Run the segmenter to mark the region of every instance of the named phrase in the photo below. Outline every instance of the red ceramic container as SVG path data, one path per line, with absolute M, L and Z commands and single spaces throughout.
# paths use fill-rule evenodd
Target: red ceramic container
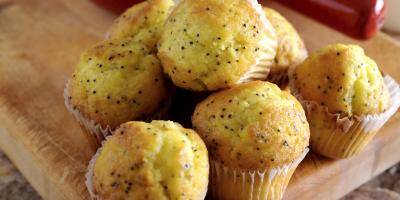
M 358 39 L 367 39 L 373 36 L 383 25 L 384 18 L 386 13 L 386 5 L 384 0 L 279 0 L 279 2 L 288 6 L 319 21 L 332 27 L 346 34 Z
M 357 39 L 367 39 L 371 37 L 382 27 L 385 14 L 386 14 L 386 5 L 384 0 L 279 0 L 277 1 L 315 19 Z M 142 2 L 142 0 L 92 0 L 92 1 L 105 8 L 115 13 L 119 14 L 129 7 L 137 3 Z

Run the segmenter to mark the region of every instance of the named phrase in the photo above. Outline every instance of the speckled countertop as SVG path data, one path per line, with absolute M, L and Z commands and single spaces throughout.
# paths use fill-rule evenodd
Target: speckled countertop
M 6 156 L 0 151 L 0 200 L 40 200 L 41 198 L 14 166 L 12 164 Z

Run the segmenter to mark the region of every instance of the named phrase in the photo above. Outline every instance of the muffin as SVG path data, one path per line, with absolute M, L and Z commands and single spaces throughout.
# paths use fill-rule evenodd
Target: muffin
M 288 70 L 291 65 L 296 65 L 302 62 L 308 56 L 307 50 L 303 41 L 295 29 L 290 22 L 285 19 L 282 15 L 273 9 L 265 7 L 263 9 L 265 13 L 267 18 L 271 23 L 276 32 L 278 41 L 278 45 L 276 55 L 270 72 L 267 79 L 272 82 L 282 85 L 287 84 L 288 80 L 287 74 Z
M 72 112 L 77 119 L 88 131 L 88 137 L 94 146 L 99 146 L 101 140 L 122 123 L 133 120 L 145 120 L 151 118 L 162 118 L 167 111 L 170 97 L 173 89 L 168 82 L 164 79 L 159 60 L 153 55 L 148 53 L 151 51 L 141 44 L 135 42 L 130 38 L 123 38 L 104 41 L 95 45 L 82 54 L 79 62 L 65 91 L 66 104 L 68 109 Z
M 311 136 L 310 146 L 312 150 L 322 155 L 332 158 L 345 158 L 353 155 L 359 153 L 383 125 L 398 109 L 400 100 L 399 87 L 395 81 L 387 76 L 383 78 L 375 62 L 364 54 L 363 49 L 354 45 L 334 44 L 326 47 L 314 53 L 301 64 L 292 70 L 290 75 L 291 79 L 290 87 L 296 97 L 298 98 L 305 108 L 308 120 L 310 124 Z
M 257 199 L 281 199 L 285 189 L 295 169 L 304 157 L 308 150 L 309 138 L 309 129 L 304 111 L 300 103 L 289 93 L 281 90 L 275 85 L 268 82 L 254 81 L 235 86 L 212 95 L 203 101 L 196 108 L 192 120 L 193 126 L 206 143 L 210 154 L 211 182 L 211 188 L 214 199 L 231 200 L 238 199 L 242 200 Z
M 149 48 L 155 48 L 156 45 L 160 37 L 162 30 L 162 28 L 174 4 L 174 0 L 148 0 L 141 3 L 135 5 L 128 9 L 120 16 L 115 20 L 108 32 L 107 38 L 111 39 L 115 38 L 132 37 L 139 38 L 138 41 L 144 44 Z
M 165 25 L 159 44 L 158 56 L 162 63 L 164 71 L 172 80 L 175 85 L 188 90 L 199 91 L 215 90 L 256 79 L 266 79 L 272 62 L 276 54 L 277 42 L 275 31 L 266 18 L 261 6 L 254 0 L 233 0 L 228 2 L 221 0 L 185 0 L 178 4 L 172 12 Z
M 123 124 L 115 132 L 115 134 L 107 138 L 90 163 L 86 177 L 87 186 L 92 198 L 100 199 L 147 199 L 152 200 L 175 199 L 185 199 L 200 200 L 204 199 L 207 190 L 209 171 L 208 155 L 206 147 L 200 137 L 193 130 L 184 128 L 179 124 L 168 121 L 152 121 L 151 123 L 139 122 L 130 122 Z

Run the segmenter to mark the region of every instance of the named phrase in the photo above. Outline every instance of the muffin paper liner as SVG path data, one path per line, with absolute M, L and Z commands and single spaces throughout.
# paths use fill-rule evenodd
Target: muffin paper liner
M 295 160 L 293 162 L 280 167 L 266 167 L 266 169 L 262 171 L 252 170 L 245 170 L 229 167 L 211 159 L 210 164 L 210 175 L 211 183 L 210 187 L 213 198 L 220 200 L 254 200 L 258 199 L 277 200 L 281 199 L 292 175 L 299 164 L 305 157 L 309 150 L 307 147 L 301 155 Z
M 70 99 L 69 98 L 69 87 L 70 81 L 68 81 L 64 89 L 64 102 L 67 109 L 74 117 L 79 123 L 84 130 L 84 132 L 91 143 L 91 144 L 96 146 L 99 147 L 101 143 L 105 138 L 107 136 L 112 134 L 112 130 L 109 126 L 103 127 L 98 123 L 93 120 L 86 118 L 83 113 L 81 113 L 78 109 L 74 108 Z
M 277 40 L 270 39 L 269 37 L 265 37 L 265 39 L 259 42 L 258 46 L 259 46 L 260 50 L 259 51 L 263 53 L 257 60 L 255 65 L 251 66 L 246 73 L 242 75 L 240 79 L 238 80 L 238 84 L 256 80 L 266 80 L 267 77 L 270 71 L 270 66 L 272 66 L 273 61 L 276 55 L 277 45 Z M 266 17 L 261 5 L 259 4 L 257 0 L 246 0 L 255 10 L 265 25 L 267 34 L 274 34 L 275 36 L 275 31 L 273 27 Z
M 69 97 L 69 87 L 70 81 L 68 81 L 64 89 L 64 102 L 67 109 L 74 117 L 78 121 L 80 125 L 84 130 L 84 134 L 88 139 L 94 149 L 98 148 L 103 140 L 108 136 L 112 134 L 113 130 L 110 126 L 103 127 L 98 123 L 84 116 L 84 114 L 74 107 Z M 172 98 L 173 95 L 169 95 L 171 96 L 166 100 L 165 106 L 163 107 L 153 114 L 145 119 L 143 121 L 150 121 L 153 119 L 161 119 L 165 117 L 168 113 L 170 104 L 171 104 Z
M 384 75 L 384 82 L 388 89 L 391 101 L 391 106 L 385 111 L 379 114 L 361 116 L 345 117 L 340 117 L 340 114 L 329 113 L 327 106 L 320 106 L 317 102 L 313 101 L 304 100 L 294 85 L 293 80 L 289 83 L 292 94 L 300 101 L 304 108 L 308 119 L 311 125 L 313 118 L 317 118 L 325 124 L 324 128 L 317 129 L 313 131 L 314 127 L 310 125 L 311 137 L 310 145 L 312 150 L 322 155 L 332 158 L 344 158 L 352 156 L 360 152 L 372 139 L 383 125 L 389 120 L 391 116 L 395 114 L 400 105 L 400 88 L 398 83 L 393 78 L 388 75 Z
M 247 72 L 241 76 L 237 83 L 238 84 L 244 83 L 257 80 L 266 80 L 267 76 L 269 75 L 270 69 L 267 64 L 263 65 L 257 64 L 249 68 Z
M 289 78 L 288 73 L 290 68 L 292 68 L 302 62 L 308 57 L 308 52 L 306 48 L 305 48 L 300 52 L 301 56 L 299 57 L 303 58 L 296 61 L 291 64 L 286 66 L 280 66 L 276 64 L 272 65 L 269 73 L 267 79 L 267 81 L 274 83 L 282 87 L 283 86 L 287 85 L 289 81 Z
M 272 67 L 270 72 L 269 72 L 268 76 L 266 80 L 273 83 L 277 84 L 279 86 L 285 86 L 288 82 L 289 81 L 288 76 L 287 74 L 288 70 L 287 68 L 281 68 L 275 69 Z
M 99 200 L 100 199 L 98 195 L 94 192 L 93 183 L 93 170 L 96 159 L 98 158 L 102 150 L 102 147 L 101 147 L 99 148 L 98 148 L 95 154 L 91 159 L 89 162 L 85 176 L 86 179 L 85 184 L 89 193 L 91 199 L 95 200 Z M 107 138 L 106 139 L 102 141 L 102 145 L 103 145 Z

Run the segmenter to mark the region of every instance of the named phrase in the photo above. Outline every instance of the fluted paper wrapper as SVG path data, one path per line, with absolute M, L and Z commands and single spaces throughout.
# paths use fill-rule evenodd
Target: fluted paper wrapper
M 96 194 L 94 189 L 93 186 L 93 171 L 94 165 L 102 150 L 102 147 L 99 147 L 96 153 L 89 162 L 87 169 L 87 173 L 85 175 L 86 181 L 85 179 L 85 184 L 89 193 L 91 199 L 95 200 L 99 200 L 100 199 L 98 195 Z M 102 143 L 106 142 L 105 141 L 104 139 Z
M 357 154 L 363 150 L 364 148 L 372 139 L 384 124 L 389 120 L 391 116 L 395 114 L 400 105 L 400 88 L 398 83 L 394 79 L 387 75 L 384 78 L 384 82 L 388 89 L 391 101 L 390 107 L 385 111 L 383 113 L 371 115 L 347 117 L 342 117 L 338 114 L 329 113 L 327 106 L 322 106 L 313 101 L 304 100 L 297 90 L 292 81 L 289 83 L 292 94 L 301 102 L 306 112 L 307 118 L 310 124 L 311 139 L 310 144 L 312 150 L 317 153 L 332 158 L 346 158 Z M 323 127 L 317 128 L 311 125 L 315 119 L 323 123 Z
M 82 113 L 77 109 L 74 107 L 69 96 L 69 81 L 68 81 L 64 89 L 64 102 L 67 109 L 74 117 L 79 123 L 86 137 L 92 146 L 92 148 L 97 149 L 100 145 L 101 143 L 107 136 L 112 134 L 112 130 L 109 126 L 103 127 L 98 123 L 93 120 L 86 118 L 83 113 Z
M 288 69 L 286 68 L 274 68 L 272 67 L 270 71 L 266 80 L 270 82 L 274 83 L 281 87 L 287 85 L 288 81 L 288 73 L 287 75 Z
M 287 86 L 289 82 L 289 77 L 288 72 L 289 74 L 289 69 L 294 68 L 292 67 L 296 66 L 304 61 L 308 56 L 308 52 L 305 47 L 304 49 L 301 50 L 301 51 L 298 59 L 289 64 L 284 66 L 280 66 L 279 64 L 275 63 L 272 65 L 269 73 L 267 79 L 267 81 L 274 83 L 281 87 Z
M 268 167 L 262 171 L 250 171 L 232 168 L 222 164 L 219 162 L 211 159 L 210 164 L 210 175 L 211 183 L 210 187 L 213 199 L 217 200 L 257 200 L 261 199 L 268 200 L 281 200 L 291 177 L 297 167 L 309 151 L 308 147 L 300 157 L 299 157 L 293 162 L 280 167 Z
M 249 68 L 245 74 L 243 74 L 237 83 L 239 84 L 256 80 L 266 80 L 270 71 L 270 66 L 271 66 L 276 55 L 277 45 L 277 40 L 269 37 L 265 37 L 265 39 L 259 42 L 259 50 L 261 54 L 254 65 Z M 275 31 L 273 27 L 266 17 L 261 5 L 259 4 L 257 0 L 247 0 L 252 6 L 263 22 L 265 24 L 267 35 L 272 34 L 272 37 L 276 38 Z
M 71 101 L 69 93 L 69 80 L 64 89 L 64 102 L 67 109 L 74 117 L 79 123 L 85 135 L 90 143 L 94 149 L 100 148 L 101 143 L 105 138 L 113 133 L 113 129 L 109 126 L 103 126 L 95 121 L 86 117 L 85 115 L 76 108 L 74 106 Z M 165 106 L 144 120 L 145 121 L 150 121 L 153 119 L 161 119 L 165 117 L 168 113 L 170 104 L 172 100 L 172 94 L 166 101 Z

